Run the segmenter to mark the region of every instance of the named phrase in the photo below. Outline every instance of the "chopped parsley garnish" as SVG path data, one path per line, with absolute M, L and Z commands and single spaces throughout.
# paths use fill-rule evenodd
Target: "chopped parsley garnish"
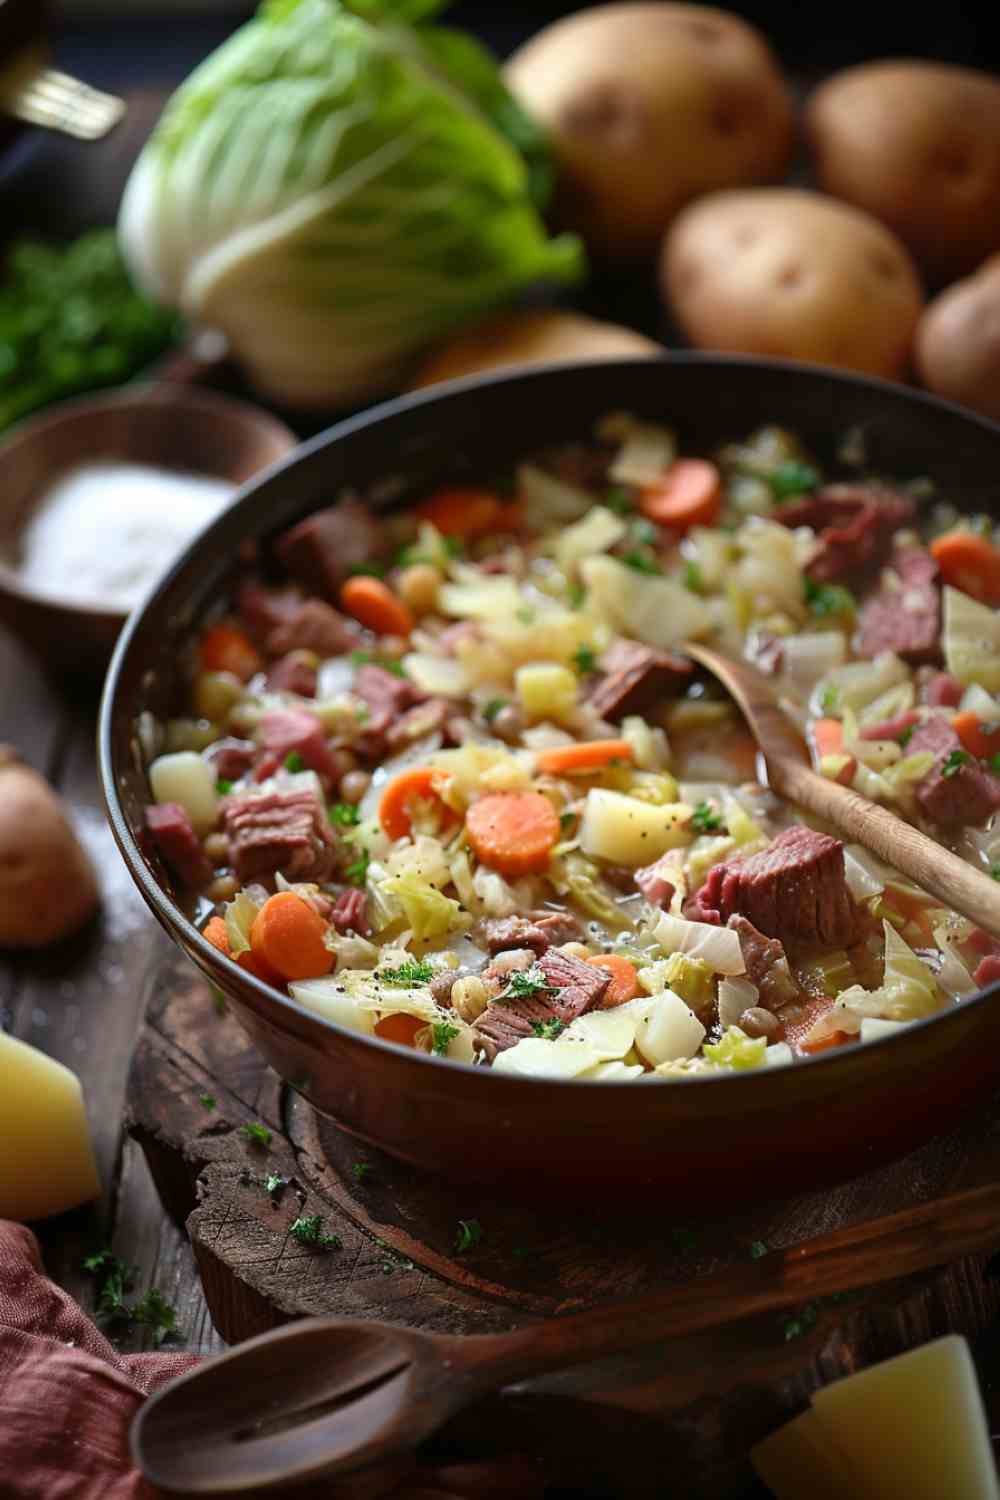
M 484 1230 L 477 1219 L 459 1221 L 456 1237 L 455 1248 L 458 1253 L 463 1253 L 480 1243 L 484 1236 Z
M 578 814 L 570 810 L 565 810 L 560 815 L 560 828 L 562 832 L 568 832 L 575 827 L 578 819 Z
M 715 832 L 723 828 L 723 821 L 719 813 L 715 811 L 707 801 L 700 801 L 696 806 L 692 815 L 691 826 L 701 833 Z
M 272 1196 L 276 1196 L 280 1194 L 288 1184 L 288 1179 L 281 1174 L 276 1172 L 270 1172 L 265 1178 L 265 1189 L 268 1194 Z
M 682 582 L 685 588 L 694 593 L 701 593 L 703 589 L 703 576 L 699 564 L 693 561 L 686 561 Z
M 618 514 L 625 514 L 631 512 L 634 508 L 633 499 L 628 489 L 621 485 L 612 486 L 606 491 L 603 504 L 609 509 Z
M 818 1305 L 814 1302 L 809 1302 L 802 1307 L 796 1316 L 788 1319 L 784 1322 L 784 1336 L 786 1343 L 800 1336 L 816 1323 L 818 1315 Z
M 345 802 L 337 802 L 330 806 L 328 812 L 330 822 L 338 826 L 347 827 L 359 825 L 361 818 L 357 805 Z
M 811 612 L 818 617 L 824 617 L 854 612 L 856 608 L 856 601 L 849 590 L 839 585 L 818 584 L 806 576 L 804 580 L 804 598 Z
M 203 1093 L 199 1095 L 199 1101 L 204 1108 L 208 1110 L 213 1110 L 216 1106 L 216 1097 L 209 1093 Z
M 446 1056 L 451 1042 L 459 1033 L 459 1028 L 447 1022 L 435 1022 L 431 1024 L 432 1042 L 432 1050 L 435 1055 Z
M 370 861 L 370 855 L 365 851 L 360 855 L 359 859 L 347 867 L 344 872 L 345 878 L 349 883 L 360 888 L 364 887 L 367 877 L 367 872 Z
M 464 544 L 460 537 L 453 535 L 446 535 L 443 539 L 444 549 L 447 555 L 451 558 L 457 558 L 464 555 Z
M 372 576 L 378 578 L 383 578 L 387 568 L 382 564 L 372 561 L 350 565 L 347 571 L 349 576 Z
M 906 748 L 915 733 L 916 725 L 911 724 L 905 728 L 898 737 L 898 742 L 901 748 Z
M 216 782 L 216 793 L 220 796 L 226 796 L 232 790 L 233 782 L 225 778 L 219 778 Z
M 153 1346 L 159 1346 L 165 1338 L 178 1334 L 175 1309 L 154 1286 L 132 1304 L 125 1303 L 125 1295 L 132 1287 L 137 1268 L 132 1267 L 108 1250 L 102 1250 L 85 1258 L 82 1264 L 83 1269 L 96 1277 L 98 1282 L 96 1313 L 100 1322 L 120 1325 L 125 1328 L 138 1326 L 150 1328 Z
M 557 1018 L 553 1018 L 545 1021 L 535 1021 L 531 1023 L 531 1027 L 533 1035 L 542 1039 L 555 1041 L 565 1028 L 566 1023 Z
M 644 518 L 634 520 L 630 528 L 630 538 L 637 546 L 648 546 L 655 545 L 660 535 L 658 527 L 652 522 Z
M 950 752 L 946 758 L 941 768 L 941 773 L 944 778 L 950 778 L 957 774 L 965 764 L 969 762 L 971 758 L 967 752 L 959 748 Z
M 621 562 L 633 570 L 643 574 L 658 575 L 662 571 L 656 560 L 639 551 L 631 551 L 622 555 Z
M 317 1215 L 297 1217 L 289 1227 L 289 1235 L 305 1245 L 321 1249 L 342 1249 L 342 1241 L 337 1234 L 323 1234 L 322 1229 L 322 1217 Z
M 502 710 L 507 704 L 507 700 L 503 698 L 493 698 L 486 703 L 482 710 L 482 717 L 488 723 L 492 724 L 495 719 Z
M 582 606 L 585 596 L 585 590 L 582 584 L 574 581 L 569 584 L 567 590 L 567 599 L 571 609 L 577 610 Z
M 377 971 L 376 978 L 385 984 L 393 986 L 408 987 L 430 983 L 435 971 L 429 962 L 413 960 L 405 962 L 397 968 Z
M 250 1144 L 266 1148 L 270 1146 L 272 1139 L 272 1133 L 270 1129 L 257 1122 L 250 1122 L 240 1127 L 240 1132 Z
M 544 974 L 537 965 L 532 965 L 529 969 L 512 972 L 509 977 L 507 986 L 503 993 L 506 998 L 526 998 L 534 996 L 550 987 Z
M 593 672 L 596 668 L 597 662 L 596 654 L 590 645 L 582 644 L 574 654 L 573 660 L 579 673 L 583 675 Z
M 789 460 L 777 466 L 768 477 L 773 496 L 778 503 L 814 490 L 819 486 L 820 476 L 814 468 L 797 460 Z
M 350 653 L 350 661 L 355 667 L 370 664 L 376 665 L 398 677 L 405 678 L 406 674 L 401 662 L 395 658 L 381 656 L 369 651 L 357 650 Z
M 988 764 L 991 770 L 995 774 L 1000 775 L 1000 751 L 988 757 Z
M 293 750 L 286 755 L 284 763 L 285 769 L 294 773 L 301 772 L 304 768 L 304 762 L 301 753 Z
M 823 689 L 820 699 L 820 705 L 824 712 L 829 713 L 835 711 L 838 705 L 839 697 L 838 689 L 832 684 Z
M 360 1185 L 369 1177 L 373 1170 L 371 1164 L 364 1160 L 359 1160 L 353 1164 L 352 1169 L 353 1176 Z
M 765 1242 L 758 1240 L 751 1243 L 750 1250 L 751 1259 L 756 1260 L 761 1259 L 769 1253 L 769 1248 Z

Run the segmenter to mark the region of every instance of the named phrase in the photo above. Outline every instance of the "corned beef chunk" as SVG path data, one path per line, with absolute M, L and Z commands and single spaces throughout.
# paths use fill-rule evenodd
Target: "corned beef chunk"
M 211 763 L 218 777 L 228 781 L 236 781 L 249 771 L 258 753 L 258 748 L 254 741 L 231 737 L 226 737 L 215 742 L 206 749 L 205 756 Z
M 758 989 L 761 1005 L 772 1011 L 777 1011 L 798 997 L 798 987 L 791 973 L 783 945 L 779 939 L 767 937 L 756 929 L 745 917 L 735 914 L 729 918 L 727 926 L 737 932 L 748 978 Z
M 550 945 L 557 946 L 570 942 L 583 940 L 584 928 L 579 919 L 571 911 L 552 911 L 541 909 L 529 914 L 531 923 L 545 934 Z
M 317 669 L 314 661 L 308 652 L 294 650 L 285 654 L 267 670 L 267 688 L 274 692 L 289 692 L 301 697 L 315 697 L 317 682 Z
M 907 745 L 908 756 L 928 750 L 936 755 L 931 769 L 915 788 L 915 799 L 927 819 L 944 829 L 980 825 L 1000 804 L 1000 781 L 963 750 L 960 738 L 944 716 L 935 716 L 918 726 Z
M 885 651 L 892 651 L 913 664 L 930 663 L 940 658 L 940 600 L 937 586 L 938 568 L 934 559 L 926 551 L 916 547 L 897 550 L 893 555 L 890 564 L 893 576 L 887 579 L 879 593 L 869 600 L 861 610 L 856 648 L 859 655 L 870 659 Z
M 347 498 L 336 505 L 315 513 L 281 535 L 275 543 L 275 553 L 289 574 L 313 591 L 332 597 L 336 596 L 343 581 L 353 569 L 377 558 L 382 552 L 377 522 L 360 500 Z
M 974 974 L 974 981 L 977 987 L 983 988 L 1000 980 L 1000 955 L 988 955 L 979 962 Z
M 273 710 L 263 715 L 260 724 L 261 745 L 266 753 L 258 769 L 258 779 L 271 774 L 292 754 L 299 755 L 303 767 L 335 780 L 340 773 L 340 767 L 328 745 L 323 726 L 314 714 L 304 709 L 291 708 Z
M 231 796 L 223 802 L 224 829 L 228 836 L 230 863 L 241 884 L 280 872 L 290 880 L 323 882 L 331 877 L 336 861 L 336 841 L 313 787 L 290 787 L 286 790 L 270 791 Z
M 528 973 L 538 972 L 548 987 L 522 996 L 503 993 L 491 1003 L 475 1025 L 476 1039 L 480 1050 L 492 1061 L 499 1051 L 505 1050 L 533 1033 L 535 1027 L 553 1019 L 566 1024 L 600 1005 L 611 979 L 609 973 L 555 949 L 547 949 Z
M 506 950 L 519 949 L 531 949 L 539 956 L 550 947 L 550 939 L 544 930 L 530 919 L 522 916 L 512 916 L 507 918 L 489 919 L 483 925 L 483 934 L 489 953 L 494 956 Z
M 267 641 L 270 633 L 293 618 L 302 607 L 303 598 L 296 588 L 271 589 L 254 579 L 249 579 L 242 584 L 237 595 L 238 612 L 250 632 L 261 641 Z
M 408 709 L 394 722 L 389 725 L 385 732 L 387 748 L 392 751 L 397 751 L 409 744 L 428 735 L 445 729 L 447 721 L 454 710 L 453 705 L 443 698 L 431 698 Z
M 692 673 L 692 664 L 684 658 L 629 640 L 619 640 L 603 654 L 599 663 L 602 674 L 589 696 L 589 706 L 603 719 L 614 723 L 627 715 L 638 713 L 660 698 L 678 692 Z
M 724 922 L 736 913 L 746 917 L 760 933 L 793 944 L 843 947 L 851 942 L 855 929 L 855 907 L 846 883 L 842 841 L 798 825 L 783 831 L 767 848 L 741 861 L 726 862 L 713 867 L 697 896 L 696 905 L 707 911 L 716 911 Z
M 964 692 L 963 684 L 946 672 L 938 672 L 929 677 L 923 687 L 921 700 L 930 706 L 943 707 L 958 707 Z
M 368 936 L 371 929 L 366 915 L 367 901 L 366 893 L 359 889 L 343 891 L 333 905 L 330 914 L 330 920 L 340 933 L 345 934 L 352 931 L 362 936 Z
M 826 487 L 814 495 L 781 505 L 775 510 L 775 519 L 789 527 L 810 526 L 817 532 L 819 544 L 816 554 L 805 569 L 814 582 L 829 582 L 876 566 L 890 553 L 896 531 L 910 520 L 915 512 L 912 500 L 886 487 L 871 485 L 838 484 Z
M 659 859 L 648 865 L 635 870 L 633 877 L 635 887 L 652 906 L 668 910 L 676 889 L 677 865 L 676 858 L 671 860 L 662 855 Z
M 323 658 L 340 656 L 359 646 L 362 636 L 357 626 L 324 600 L 310 599 L 299 603 L 294 611 L 273 626 L 266 639 L 267 650 L 272 654 L 278 655 L 296 650 L 308 650 Z
M 191 886 L 198 886 L 212 877 L 212 867 L 192 826 L 187 811 L 179 803 L 166 803 L 147 806 L 145 810 L 145 823 L 162 858 L 184 883 Z
M 373 664 L 363 664 L 355 673 L 351 691 L 367 705 L 368 713 L 358 745 L 361 752 L 371 758 L 376 758 L 387 749 L 390 731 L 402 720 L 405 712 L 421 702 L 422 695 L 407 679 L 398 677 L 381 667 Z

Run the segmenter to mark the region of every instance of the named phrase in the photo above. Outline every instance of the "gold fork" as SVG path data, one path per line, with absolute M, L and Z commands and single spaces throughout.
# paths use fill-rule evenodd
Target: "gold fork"
M 40 47 L 29 47 L 22 50 L 12 64 L 0 71 L 0 112 L 25 122 L 55 130 L 83 140 L 95 140 L 106 134 L 122 117 L 126 106 L 122 99 L 96 89 L 48 65 L 45 50 Z

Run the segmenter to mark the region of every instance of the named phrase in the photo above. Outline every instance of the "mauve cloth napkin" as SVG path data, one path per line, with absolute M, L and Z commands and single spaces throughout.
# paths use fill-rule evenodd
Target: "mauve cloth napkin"
M 128 1451 L 128 1425 L 143 1399 L 166 1381 L 198 1363 L 198 1356 L 182 1353 L 119 1354 L 70 1296 L 45 1277 L 36 1237 L 24 1226 L 0 1219 L 0 1497 L 4 1500 L 155 1500 L 163 1493 L 145 1482 L 132 1463 Z M 320 1483 L 281 1492 L 283 1496 L 330 1500 L 459 1500 L 476 1495 L 477 1500 L 530 1500 L 544 1491 L 539 1477 L 527 1460 L 515 1457 L 497 1463 L 433 1468 L 410 1461 L 336 1483 Z

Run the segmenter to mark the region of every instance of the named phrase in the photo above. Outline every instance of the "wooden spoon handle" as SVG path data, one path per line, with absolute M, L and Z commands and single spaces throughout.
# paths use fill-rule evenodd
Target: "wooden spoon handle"
M 945 906 L 961 913 L 995 937 L 1000 938 L 1000 885 L 899 817 L 848 788 L 824 778 L 796 758 L 765 755 L 769 781 L 774 790 L 831 823 L 939 899 Z
M 989 1185 L 818 1237 L 782 1251 L 627 1302 L 613 1303 L 539 1323 L 503 1336 L 482 1336 L 457 1340 L 458 1361 L 493 1389 L 540 1374 L 721 1326 L 755 1315 L 786 1310 L 813 1299 L 889 1281 L 1000 1246 L 1000 1185 Z

